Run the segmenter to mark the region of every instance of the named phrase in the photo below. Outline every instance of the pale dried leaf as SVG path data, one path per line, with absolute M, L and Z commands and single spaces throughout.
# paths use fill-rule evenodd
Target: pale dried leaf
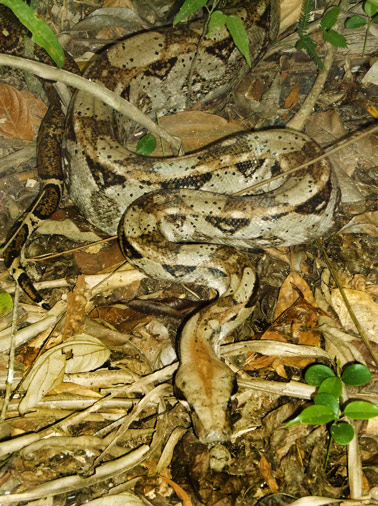
M 96 369 L 104 364 L 110 355 L 110 350 L 103 345 L 101 341 L 91 336 L 84 334 L 74 336 L 66 341 L 65 342 L 65 353 L 71 353 L 72 358 L 68 359 L 66 365 L 66 373 L 71 373 L 84 372 Z
M 145 506 L 145 503 L 136 495 L 129 492 L 123 492 L 125 493 L 114 495 L 110 495 L 87 502 L 85 506 L 107 506 L 110 504 L 113 506 Z
M 378 61 L 376 61 L 362 79 L 362 83 L 366 85 L 369 83 L 373 84 L 378 85 Z
M 280 27 L 279 32 L 282 33 L 289 27 L 297 22 L 301 14 L 302 8 L 302 0 L 281 0 L 280 5 L 281 10 L 280 23 Z
M 19 411 L 24 414 L 28 409 L 34 407 L 45 394 L 62 383 L 63 379 L 64 373 L 85 372 L 100 367 L 109 358 L 110 352 L 99 340 L 91 336 L 85 335 L 74 336 L 63 343 L 43 353 L 36 361 L 27 375 L 23 384 L 26 389 L 26 393 L 20 404 Z
M 22 415 L 37 404 L 46 393 L 62 382 L 66 363 L 66 356 L 61 348 L 57 349 L 54 348 L 41 355 L 34 364 L 25 379 L 23 384 L 26 389 L 26 393 L 19 406 L 19 410 Z
M 319 316 L 319 327 L 325 340 L 326 350 L 329 355 L 332 359 L 340 360 L 341 367 L 350 362 L 358 362 L 365 364 L 366 362 L 363 356 L 354 343 L 357 340 L 355 336 L 342 331 L 334 320 L 326 316 Z
M 367 212 L 360 215 L 356 216 L 350 220 L 348 224 L 343 227 L 343 228 L 339 231 L 343 233 L 354 234 L 364 233 L 373 236 L 378 236 L 378 211 L 374 211 L 370 212 Z
M 349 302 L 360 324 L 367 334 L 369 339 L 377 343 L 378 343 L 378 304 L 374 302 L 370 295 L 362 291 L 344 288 L 345 295 Z M 332 291 L 332 305 L 337 314 L 344 329 L 358 333 L 356 328 L 344 303 L 339 290 L 336 289 Z
M 33 133 L 31 116 L 24 97 L 16 88 L 0 82 L 0 134 L 4 137 L 10 139 L 16 138 L 26 140 L 33 140 Z

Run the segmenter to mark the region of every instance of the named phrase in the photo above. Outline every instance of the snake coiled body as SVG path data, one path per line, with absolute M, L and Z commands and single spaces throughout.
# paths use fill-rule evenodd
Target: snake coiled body
M 284 129 L 243 133 L 186 156 L 165 158 L 141 157 L 127 150 L 120 141 L 131 132 L 132 123 L 115 118 L 112 109 L 81 90 L 73 96 L 64 135 L 64 178 L 71 197 L 83 215 L 94 225 L 110 234 L 118 230 L 121 247 L 125 255 L 134 265 L 154 278 L 206 285 L 217 290 L 218 298 L 189 318 L 183 328 L 180 339 L 180 364 L 175 383 L 191 406 L 195 431 L 203 442 L 221 441 L 230 438 L 231 427 L 228 406 L 234 385 L 234 374 L 219 358 L 219 343 L 251 314 L 255 277 L 254 269 L 245 251 L 252 248 L 293 245 L 309 241 L 326 233 L 333 225 L 338 199 L 338 188 L 328 161 L 324 159 L 307 168 L 285 176 L 285 172 L 321 154 L 321 148 L 305 134 Z M 196 22 L 179 28 L 167 28 L 135 35 L 103 52 L 88 68 L 86 76 L 120 94 L 151 116 L 184 109 L 186 105 L 190 67 L 203 24 Z M 201 43 L 191 85 L 191 101 L 206 103 L 228 92 L 246 71 L 242 58 L 225 30 L 216 36 Z M 253 0 L 236 11 L 242 17 L 251 39 L 252 60 L 256 63 L 278 32 L 279 9 L 277 0 Z M 16 257 L 13 241 L 9 248 L 10 270 Z M 250 190 L 240 197 L 232 195 L 259 183 L 258 191 Z M 266 184 L 261 182 L 281 174 L 281 178 Z

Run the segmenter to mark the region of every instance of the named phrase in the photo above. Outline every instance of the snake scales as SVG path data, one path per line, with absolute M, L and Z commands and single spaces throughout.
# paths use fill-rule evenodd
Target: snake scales
M 4 253 L 5 264 L 27 293 L 38 303 L 44 303 L 26 276 L 19 261 L 19 250 L 40 220 L 48 217 L 58 205 L 63 177 L 60 166 L 62 137 L 63 141 L 64 180 L 72 199 L 84 216 L 97 227 L 111 234 L 118 230 L 121 247 L 126 257 L 136 266 L 151 276 L 165 280 L 201 284 L 214 288 L 219 297 L 187 319 L 180 336 L 180 364 L 175 382 L 191 407 L 195 431 L 204 443 L 229 439 L 231 428 L 228 406 L 234 385 L 234 374 L 218 357 L 219 345 L 223 338 L 246 319 L 252 311 L 251 303 L 255 282 L 254 268 L 244 250 L 252 248 L 292 245 L 309 241 L 324 234 L 332 227 L 338 200 L 338 189 L 329 163 L 324 160 L 259 188 L 237 197 L 232 194 L 291 169 L 322 153 L 320 147 L 304 134 L 283 129 L 244 133 L 224 140 L 192 154 L 176 158 L 144 158 L 125 149 L 119 139 L 132 132 L 132 123 L 115 116 L 110 108 L 85 92 L 77 91 L 72 99 L 65 128 L 59 106 L 53 103 L 39 134 L 38 164 L 44 186 L 41 198 L 22 224 L 12 229 L 13 238 Z M 89 65 L 85 76 L 119 93 L 152 117 L 186 108 L 189 71 L 203 23 L 195 22 L 178 28 L 170 27 L 134 35 L 104 52 Z M 225 31 L 201 44 L 192 78 L 192 101 L 206 103 L 228 92 L 246 71 L 242 58 Z M 277 34 L 279 22 L 278 0 L 252 0 L 237 10 L 248 30 L 253 62 L 257 62 Z M 9 47 L 9 39 L 2 31 L 0 47 Z

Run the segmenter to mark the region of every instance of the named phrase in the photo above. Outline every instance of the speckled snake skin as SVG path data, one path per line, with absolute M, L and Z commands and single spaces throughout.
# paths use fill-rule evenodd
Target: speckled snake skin
M 229 404 L 235 381 L 233 373 L 219 357 L 219 342 L 250 315 L 255 281 L 254 269 L 245 251 L 252 248 L 294 245 L 309 241 L 326 233 L 332 227 L 338 200 L 338 189 L 329 163 L 325 160 L 286 176 L 285 172 L 322 153 L 320 147 L 304 134 L 284 129 L 243 133 L 214 144 L 193 154 L 175 158 L 142 157 L 127 150 L 119 140 L 130 134 L 132 123 L 113 115 L 111 108 L 86 93 L 79 91 L 73 96 L 66 124 L 63 143 L 64 177 L 71 198 L 88 221 L 109 234 L 119 233 L 122 250 L 131 263 L 151 276 L 165 280 L 206 285 L 217 290 L 218 297 L 188 319 L 182 330 L 179 346 L 180 364 L 176 378 L 176 386 L 190 404 L 195 432 L 204 443 L 228 440 L 231 433 Z M 119 93 L 151 117 L 184 109 L 188 104 L 188 74 L 202 28 L 201 21 L 175 28 L 168 27 L 135 35 L 113 46 L 94 60 L 87 69 L 85 76 Z M 243 59 L 223 30 L 218 36 L 202 41 L 192 79 L 191 103 L 207 103 L 230 91 L 246 71 Z M 279 9 L 277 0 L 252 0 L 235 12 L 242 17 L 250 37 L 253 63 L 257 62 L 278 33 Z M 17 234 L 5 253 L 6 264 L 37 303 L 41 301 L 25 281 L 23 270 L 17 260 L 17 251 L 38 220 L 34 210 L 26 222 L 21 239 Z M 281 178 L 238 197 L 231 195 L 281 173 Z M 45 169 L 45 184 L 58 185 L 60 176 Z M 50 135 L 45 133 L 40 139 L 40 146 Z

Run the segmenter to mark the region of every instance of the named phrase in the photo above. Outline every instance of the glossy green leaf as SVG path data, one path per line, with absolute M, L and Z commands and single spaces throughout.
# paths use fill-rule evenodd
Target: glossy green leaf
M 335 6 L 334 6 L 327 11 L 323 17 L 321 21 L 321 27 L 323 30 L 327 30 L 331 28 L 336 23 L 340 12 L 340 8 Z
M 378 406 L 366 401 L 353 401 L 348 403 L 344 410 L 345 415 L 352 419 L 369 419 L 378 416 Z
M 225 26 L 227 18 L 227 16 L 220 11 L 214 11 L 211 15 L 209 22 L 207 37 L 211 37 L 216 34 Z
M 142 155 L 146 156 L 151 154 L 156 148 L 156 146 L 157 142 L 155 137 L 151 134 L 147 134 L 140 139 L 137 145 L 136 153 Z
M 226 23 L 227 28 L 229 31 L 235 44 L 239 50 L 246 60 L 249 67 L 251 67 L 251 59 L 249 45 L 249 41 L 247 33 L 245 29 L 242 21 L 239 17 L 232 15 L 227 16 Z
M 354 436 L 354 431 L 353 427 L 349 424 L 345 422 L 340 422 L 331 425 L 330 430 L 331 435 L 336 442 L 342 445 L 345 445 L 351 442 Z
M 319 425 L 327 423 L 336 419 L 332 409 L 330 407 L 322 405 L 313 405 L 304 409 L 297 417 L 286 424 L 286 427 L 290 427 L 290 426 L 300 422 L 313 425 Z
M 367 20 L 365 17 L 359 16 L 352 16 L 346 20 L 345 26 L 350 29 L 354 29 L 358 28 L 367 24 Z
M 208 0 L 185 0 L 179 11 L 175 17 L 173 22 L 173 26 L 174 26 L 183 21 L 188 17 L 199 9 L 203 7 L 207 4 Z
M 345 37 L 334 30 L 328 30 L 323 32 L 323 34 L 324 40 L 336 47 L 344 48 L 348 48 L 348 43 Z
M 32 39 L 35 43 L 44 48 L 57 65 L 59 67 L 63 67 L 65 58 L 64 52 L 55 34 L 50 28 L 42 19 L 38 18 L 35 11 L 21 0 L 1 0 L 2 3 L 11 9 L 21 22 L 32 34 Z
M 342 374 L 341 378 L 344 383 L 351 386 L 359 386 L 367 384 L 371 379 L 371 373 L 368 367 L 362 364 L 356 363 L 357 364 L 352 364 L 347 367 Z
M 2 317 L 6 315 L 12 311 L 13 307 L 13 301 L 11 295 L 6 292 L 0 292 L 0 317 Z
M 326 393 L 330 394 L 336 398 L 337 400 L 340 396 L 342 391 L 342 381 L 337 377 L 329 377 L 324 380 L 319 387 L 318 392 L 319 393 Z
M 326 378 L 331 377 L 336 377 L 332 369 L 322 364 L 311 365 L 306 371 L 305 374 L 305 380 L 307 384 L 315 386 L 319 386 Z
M 371 2 L 367 1 L 364 5 L 364 10 L 366 14 L 370 17 L 374 16 L 376 14 L 377 10 L 377 6 L 375 5 Z
M 321 405 L 328 406 L 332 411 L 336 418 L 339 414 L 339 403 L 337 399 L 332 395 L 328 393 L 318 393 L 314 398 L 314 403 L 317 405 Z

